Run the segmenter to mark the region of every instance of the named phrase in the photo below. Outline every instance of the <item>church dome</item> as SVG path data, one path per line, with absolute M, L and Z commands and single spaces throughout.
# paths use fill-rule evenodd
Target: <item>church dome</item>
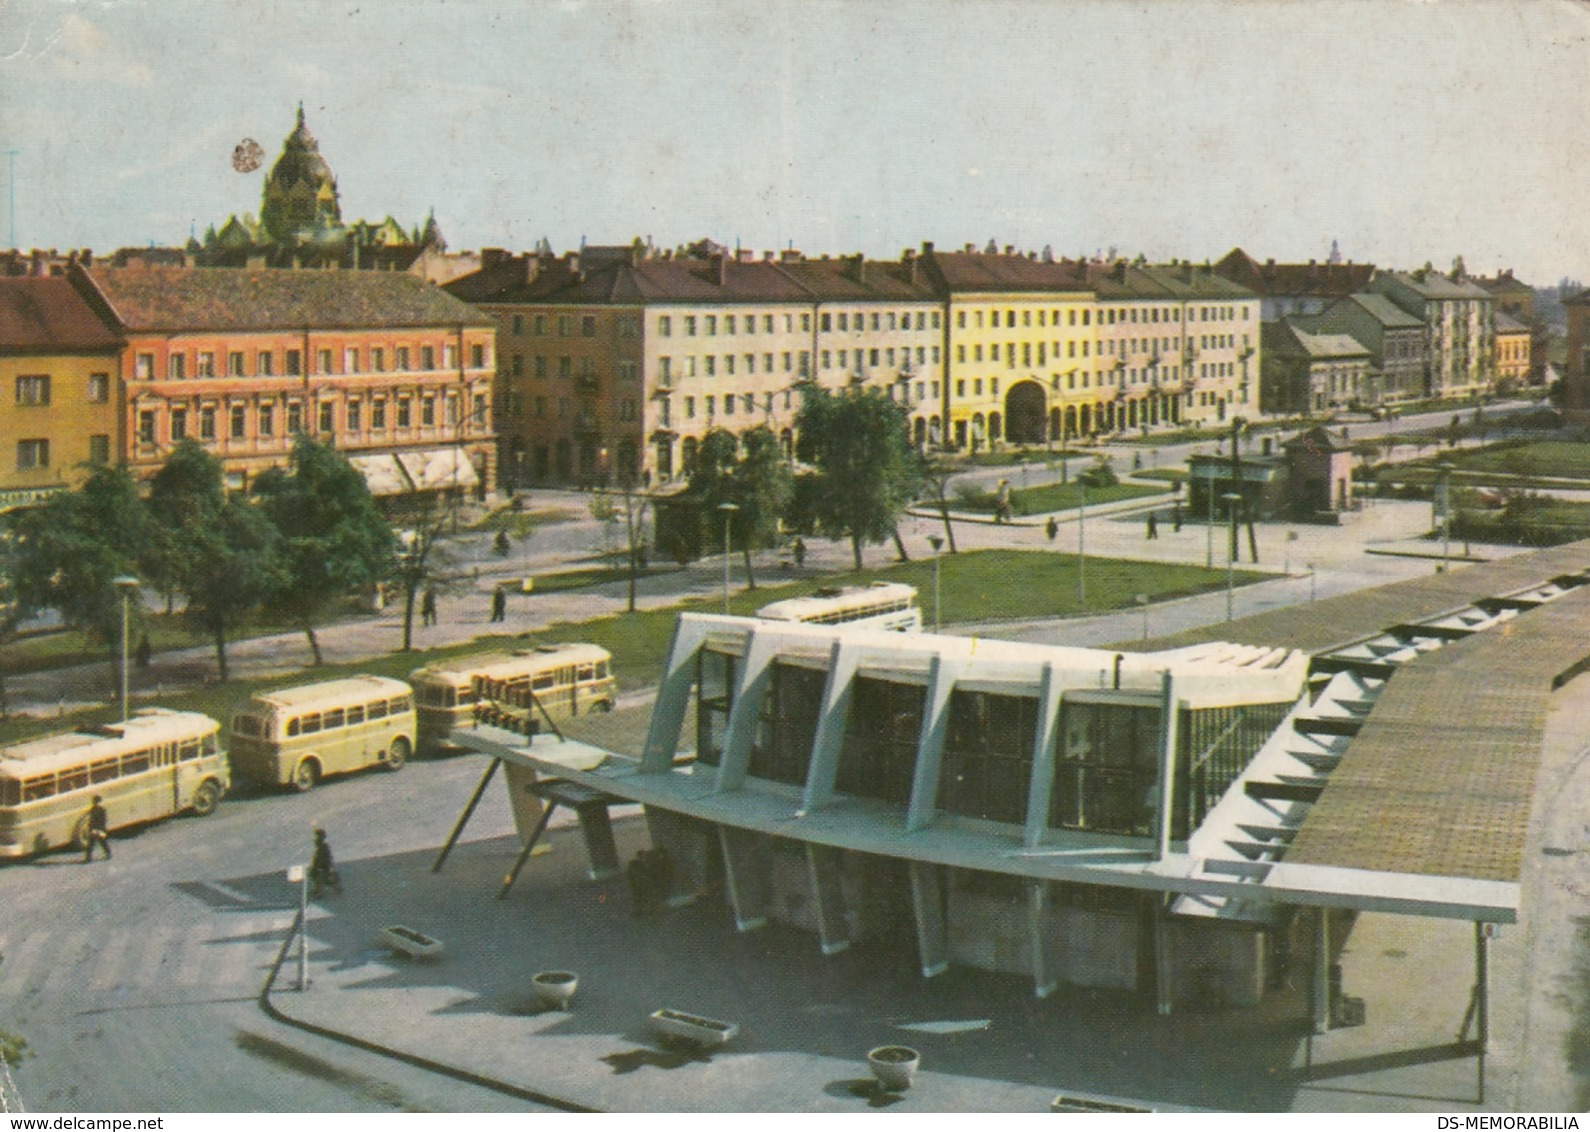
M 317 141 L 307 127 L 301 103 L 294 130 L 285 139 L 281 153 L 265 181 L 261 219 L 270 234 L 277 242 L 289 242 L 296 236 L 329 226 L 340 227 L 341 219 L 335 177 L 319 150 Z

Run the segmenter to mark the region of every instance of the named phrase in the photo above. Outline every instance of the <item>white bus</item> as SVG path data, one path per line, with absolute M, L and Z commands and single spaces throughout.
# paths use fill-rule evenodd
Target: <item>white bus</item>
M 233 716 L 231 734 L 231 757 L 238 773 L 261 784 L 310 790 L 324 777 L 378 765 L 397 771 L 407 760 L 415 747 L 416 727 L 413 692 L 408 683 L 384 677 L 363 675 L 257 694 Z
M 816 589 L 811 595 L 771 603 L 758 610 L 757 617 L 764 619 L 819 624 L 843 624 L 908 632 L 921 631 L 922 615 L 916 603 L 917 593 L 915 587 L 904 583 L 876 582 L 866 586 Z
M 417 702 L 419 750 L 428 755 L 455 746 L 448 738 L 455 729 L 468 727 L 479 718 L 492 723 L 492 711 L 510 703 L 518 709 L 528 709 L 526 690 L 533 691 L 541 707 L 556 720 L 612 710 L 617 692 L 609 651 L 597 645 L 569 642 L 513 652 L 472 655 L 423 667 L 410 674 Z
M 22 857 L 62 846 L 86 847 L 89 805 L 96 794 L 102 797 L 110 830 L 164 818 L 185 810 L 204 816 L 212 812 L 231 784 L 229 763 L 219 743 L 220 723 L 204 714 L 148 708 L 136 711 L 127 721 L 44 737 L 0 749 L 0 858 Z

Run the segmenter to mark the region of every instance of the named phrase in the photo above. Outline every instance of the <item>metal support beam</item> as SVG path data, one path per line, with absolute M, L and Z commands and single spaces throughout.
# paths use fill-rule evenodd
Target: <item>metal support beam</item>
M 848 949 L 852 941 L 851 926 L 842 885 L 842 852 L 836 849 L 808 842 L 805 847 L 811 900 L 816 913 L 820 943 L 824 955 L 834 955 Z
M 608 804 L 600 801 L 579 806 L 577 811 L 590 865 L 588 876 L 594 881 L 600 881 L 616 877 L 622 872 L 612 828 Z
M 913 910 L 918 940 L 920 965 L 923 976 L 930 978 L 942 973 L 949 967 L 947 931 L 944 913 L 943 871 L 941 866 L 914 860 L 908 864 Z
M 1028 792 L 1024 843 L 1027 848 L 1035 848 L 1041 844 L 1048 829 L 1050 804 L 1055 770 L 1057 740 L 1063 710 L 1063 693 L 1053 661 L 1046 661 L 1043 668 L 1042 684 L 1038 704 L 1031 771 Z
M 504 899 L 531 855 L 557 807 L 555 801 L 547 804 L 536 827 L 522 849 L 510 871 L 506 876 L 496 896 L 498 900 Z
M 828 672 L 802 800 L 802 812 L 810 812 L 832 800 L 844 735 L 847 728 L 853 681 L 860 657 L 859 651 L 840 638 L 833 643 L 830 651 Z
M 1330 985 L 1329 978 L 1330 956 L 1330 941 L 1329 910 L 1318 906 L 1315 910 L 1314 941 L 1312 972 L 1312 992 L 1311 999 L 1313 1032 L 1320 1035 L 1330 1030 Z
M 935 814 L 943 747 L 947 732 L 952 693 L 963 666 L 935 655 L 930 662 L 922 722 L 914 765 L 913 782 L 906 820 L 906 829 L 911 832 L 925 828 Z
M 1477 1060 L 1476 1066 L 1478 1103 L 1483 1105 L 1485 1098 L 1485 1072 L 1488 1041 L 1488 953 L 1489 937 L 1487 933 L 1488 925 L 1476 920 L 1474 927 L 1475 935 L 1475 983 L 1474 994 Z
M 445 843 L 432 865 L 431 872 L 436 873 L 441 869 L 476 808 L 483 794 L 502 762 L 501 758 L 493 757 L 489 762 Z
M 1049 928 L 1049 905 L 1051 890 L 1049 883 L 1042 880 L 1032 880 L 1027 887 L 1029 926 L 1029 939 L 1035 996 L 1040 999 L 1047 998 L 1058 987 L 1058 965 L 1053 954 L 1053 935 Z
M 1171 950 L 1169 942 L 1170 923 L 1167 914 L 1169 897 L 1157 894 L 1149 894 L 1154 954 L 1155 998 L 1157 1014 L 1168 1017 L 1172 1012 L 1173 992 L 1173 982 L 1171 966 Z
M 1179 714 L 1174 691 L 1174 678 L 1168 667 L 1162 674 L 1161 695 L 1161 719 L 1159 761 L 1159 792 L 1156 817 L 1156 835 L 1155 860 L 1162 860 L 1170 854 L 1174 819 L 1176 768 L 1179 740 L 1178 730 Z M 1168 1005 L 1162 1013 L 1168 1012 Z
M 695 683 L 697 654 L 711 624 L 699 616 L 683 615 L 677 620 L 667 660 L 651 717 L 641 761 L 641 771 L 661 774 L 672 769 L 681 729 Z
M 754 628 L 747 635 L 743 657 L 738 669 L 738 679 L 724 733 L 723 747 L 714 787 L 716 793 L 740 790 L 745 784 L 759 720 L 772 678 L 772 665 L 780 644 L 774 632 Z

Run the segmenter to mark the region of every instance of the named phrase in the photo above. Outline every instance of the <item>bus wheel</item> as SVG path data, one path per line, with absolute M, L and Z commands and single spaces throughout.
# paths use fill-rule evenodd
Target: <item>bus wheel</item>
M 392 741 L 387 754 L 386 765 L 389 770 L 395 771 L 401 768 L 407 761 L 411 752 L 409 740 L 403 736 L 398 736 Z
M 207 816 L 214 811 L 221 797 L 221 792 L 217 783 L 213 779 L 202 782 L 195 792 L 192 802 L 192 808 L 195 815 L 200 816 Z
M 613 701 L 608 699 L 595 702 L 590 709 L 590 713 L 595 714 L 605 714 L 611 712 L 614 707 Z
M 305 758 L 295 768 L 292 780 L 293 787 L 300 792 L 306 792 L 312 789 L 318 782 L 320 775 L 318 766 L 313 759 Z

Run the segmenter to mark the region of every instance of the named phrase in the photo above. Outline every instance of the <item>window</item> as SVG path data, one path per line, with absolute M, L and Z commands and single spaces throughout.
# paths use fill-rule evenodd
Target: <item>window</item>
M 174 380 L 182 380 L 185 376 L 185 356 L 181 354 L 170 354 L 168 358 L 168 378 Z
M 319 431 L 323 433 L 330 433 L 334 431 L 334 404 L 330 402 L 322 402 L 319 406 Z
M 180 408 L 171 409 L 170 420 L 170 437 L 173 442 L 177 442 L 186 438 L 187 434 L 186 424 L 187 418 L 187 410 Z
M 244 376 L 244 355 L 242 351 L 233 351 L 228 354 L 228 376 L 239 377 Z
M 546 315 L 539 314 L 534 316 L 532 326 L 532 336 L 546 336 Z
M 513 376 L 522 376 L 523 368 L 523 359 L 521 355 L 515 354 L 511 360 L 511 372 Z
M 317 352 L 316 364 L 318 373 L 323 374 L 328 374 L 332 372 L 332 352 L 330 348 L 319 348 Z
M 304 430 L 303 415 L 303 407 L 301 402 L 293 401 L 287 404 L 287 431 L 290 435 L 300 433 Z
M 557 317 L 557 333 L 559 337 L 568 337 L 573 335 L 573 316 L 564 314 Z
M 420 348 L 420 368 L 424 371 L 431 371 L 436 368 L 435 361 L 436 361 L 435 348 L 429 345 L 425 345 Z
M 763 331 L 770 334 L 774 332 L 774 316 L 766 313 L 763 317 Z
M 378 398 L 372 402 L 371 427 L 373 431 L 384 431 L 386 427 L 386 400 Z
M 200 440 L 213 441 L 216 437 L 216 411 L 214 407 L 207 406 L 200 409 Z
M 736 403 L 734 395 L 728 394 L 724 396 L 724 411 L 726 415 L 734 415 L 736 408 Z
M 258 410 L 257 427 L 258 435 L 265 437 L 274 436 L 274 404 L 266 403 L 260 406 Z
M 17 441 L 17 471 L 41 469 L 49 467 L 49 439 L 28 439 Z
M 343 353 L 343 373 L 359 373 L 359 353 L 356 347 L 345 347 Z
M 229 419 L 229 437 L 234 440 L 241 440 L 245 438 L 246 432 L 246 408 L 242 405 L 235 405 L 230 408 Z
M 565 355 L 558 358 L 558 377 L 566 379 L 572 377 L 572 357 Z
M 301 374 L 302 364 L 300 351 L 296 349 L 287 349 L 286 354 L 285 373 L 289 376 L 297 376 Z
M 141 380 L 150 380 L 152 376 L 154 357 L 152 353 L 138 353 L 135 358 L 135 378 Z
M 706 355 L 704 359 L 704 371 L 706 376 L 711 377 L 716 376 L 716 357 L 713 355 Z
M 658 332 L 660 337 L 667 337 L 671 336 L 672 321 L 670 316 L 663 315 L 658 317 Z
M 485 394 L 475 394 L 473 404 L 473 415 L 474 423 L 478 426 L 485 426 L 487 418 L 487 398 Z M 356 427 L 350 417 L 350 429 Z
M 519 314 L 514 314 L 511 320 L 511 333 L 516 336 L 522 335 L 524 328 L 523 316 Z
M 478 369 L 485 368 L 486 364 L 485 345 L 477 343 L 470 346 L 470 362 L 471 368 Z
M 410 364 L 410 349 L 406 346 L 402 346 L 395 349 L 395 363 L 397 371 L 409 371 L 411 367 Z
M 695 415 L 695 398 L 691 396 L 684 397 L 684 415 L 686 419 L 694 419 Z
M 108 464 L 110 451 L 108 434 L 94 434 L 89 436 L 88 458 L 91 463 L 98 465 Z
M 50 377 L 46 375 L 26 375 L 15 378 L 15 401 L 18 406 L 46 406 L 50 404 Z
M 215 376 L 214 353 L 205 351 L 197 354 L 196 377 L 210 378 Z
M 695 336 L 697 331 L 697 321 L 695 316 L 684 316 L 683 322 L 684 324 L 684 332 L 686 336 Z
M 371 367 L 374 372 L 385 372 L 386 368 L 385 349 L 381 347 L 373 347 L 370 351 L 370 357 Z
M 407 429 L 411 427 L 411 417 L 412 406 L 409 398 L 400 398 L 397 403 L 396 427 L 400 429 Z
M 138 421 L 138 437 L 141 444 L 150 445 L 155 444 L 156 424 L 155 413 L 151 410 L 140 410 Z
M 443 345 L 442 364 L 444 369 L 450 371 L 456 370 L 458 365 L 457 353 L 455 345 L 449 343 Z

